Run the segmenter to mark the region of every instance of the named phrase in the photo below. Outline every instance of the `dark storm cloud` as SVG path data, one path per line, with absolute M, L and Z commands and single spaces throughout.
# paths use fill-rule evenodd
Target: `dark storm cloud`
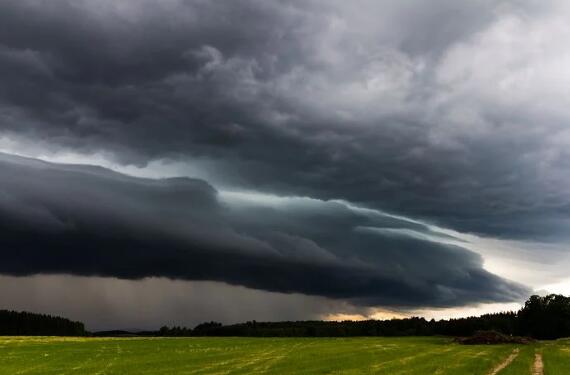
M 12 275 L 51 273 L 136 279 L 154 276 L 188 280 L 210 280 L 270 291 L 314 295 L 347 300 L 357 305 L 422 306 L 453 306 L 481 302 L 515 301 L 524 298 L 528 291 L 525 287 L 505 280 L 484 270 L 480 256 L 462 248 L 384 230 L 398 228 L 429 234 L 430 230 L 421 225 L 387 217 L 379 213 L 352 209 L 340 203 L 311 200 L 295 200 L 285 205 L 264 206 L 230 197 L 220 200 L 216 191 L 204 181 L 189 179 L 151 180 L 125 176 L 102 168 L 53 164 L 3 154 L 0 158 L 0 175 L 11 176 L 0 185 L 0 244 L 2 258 L 0 273 Z
M 168 0 L 164 1 L 23 1 L 5 1 L 0 6 L 0 126 L 3 135 L 12 139 L 42 140 L 54 147 L 85 153 L 103 151 L 112 153 L 119 162 L 141 165 L 159 158 L 215 160 L 218 174 L 239 176 L 229 184 L 287 195 L 298 194 L 327 199 L 342 199 L 429 220 L 454 229 L 511 238 L 555 239 L 566 235 L 569 222 L 567 184 L 567 120 L 564 85 L 559 83 L 564 64 L 556 65 L 566 39 L 556 15 L 566 13 L 562 1 L 540 6 L 520 1 L 381 1 L 283 1 L 271 2 L 251 0 L 224 2 Z

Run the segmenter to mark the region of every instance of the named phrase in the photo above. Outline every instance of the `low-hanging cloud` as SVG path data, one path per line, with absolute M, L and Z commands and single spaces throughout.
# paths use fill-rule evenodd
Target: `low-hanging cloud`
M 217 281 L 270 291 L 313 295 L 346 300 L 362 306 L 458 306 L 471 303 L 517 301 L 525 297 L 528 291 L 524 286 L 508 281 L 483 270 L 481 256 L 460 247 L 382 230 L 398 228 L 429 234 L 431 230 L 421 224 L 387 216 L 375 211 L 354 209 L 340 202 L 326 202 L 304 198 L 292 198 L 276 204 L 260 204 L 250 200 L 241 200 L 231 195 L 224 197 L 205 181 L 187 178 L 154 180 L 131 177 L 98 167 L 54 164 L 36 160 L 0 154 L 0 175 L 11 177 L 0 185 L 0 244 L 2 258 L 0 273 L 19 276 L 48 273 L 139 279 L 152 276 L 176 279 Z

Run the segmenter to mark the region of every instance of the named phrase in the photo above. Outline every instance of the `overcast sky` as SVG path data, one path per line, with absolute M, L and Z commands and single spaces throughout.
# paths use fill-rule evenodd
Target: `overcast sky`
M 184 0 L 7 0 L 0 5 L 0 307 L 55 313 L 86 321 L 89 328 L 156 328 L 164 323 L 192 326 L 204 320 L 236 321 L 421 315 L 441 317 L 515 308 L 532 293 L 570 292 L 570 188 L 570 47 L 570 4 L 565 1 L 436 0 L 432 1 L 250 0 L 224 1 Z

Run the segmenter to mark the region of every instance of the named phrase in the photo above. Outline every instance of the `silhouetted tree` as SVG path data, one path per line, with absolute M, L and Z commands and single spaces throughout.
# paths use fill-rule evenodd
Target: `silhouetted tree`
M 0 335 L 18 335 L 22 336 L 30 335 L 53 336 L 82 336 L 86 334 L 83 323 L 79 322 L 75 322 L 64 318 L 47 315 L 24 312 L 20 312 L 0 310 Z
M 551 294 L 543 297 L 535 295 L 531 296 L 526 302 L 524 306 L 518 313 L 518 327 L 520 333 L 540 339 L 552 339 L 570 336 L 570 298 L 560 295 Z
M 550 339 L 570 336 L 570 298 L 559 295 L 550 295 L 544 297 L 532 296 L 519 312 L 506 312 L 487 314 L 481 316 L 437 321 L 433 319 L 429 320 L 419 317 L 400 319 L 332 322 L 328 321 L 266 322 L 258 322 L 254 321 L 224 326 L 220 323 L 214 322 L 208 322 L 200 324 L 193 330 L 186 330 L 185 334 L 199 336 L 266 336 L 277 337 L 296 336 L 319 337 L 382 336 L 425 336 L 436 335 L 459 336 L 469 336 L 478 331 L 495 331 L 508 335 L 523 335 L 541 339 Z M 180 335 L 175 331 L 163 331 L 170 335 Z M 162 328 L 159 334 L 164 335 Z

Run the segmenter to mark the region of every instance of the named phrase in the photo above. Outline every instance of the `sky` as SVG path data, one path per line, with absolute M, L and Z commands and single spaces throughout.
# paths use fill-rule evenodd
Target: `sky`
M 6 0 L 0 6 L 0 308 L 64 315 L 85 322 L 89 329 L 153 329 L 165 324 L 193 326 L 208 319 L 229 323 L 251 320 L 352 319 L 420 316 L 442 318 L 516 309 L 533 293 L 570 293 L 570 154 L 570 47 L 570 5 L 567 1 L 413 0 L 354 0 L 211 1 L 199 0 Z

